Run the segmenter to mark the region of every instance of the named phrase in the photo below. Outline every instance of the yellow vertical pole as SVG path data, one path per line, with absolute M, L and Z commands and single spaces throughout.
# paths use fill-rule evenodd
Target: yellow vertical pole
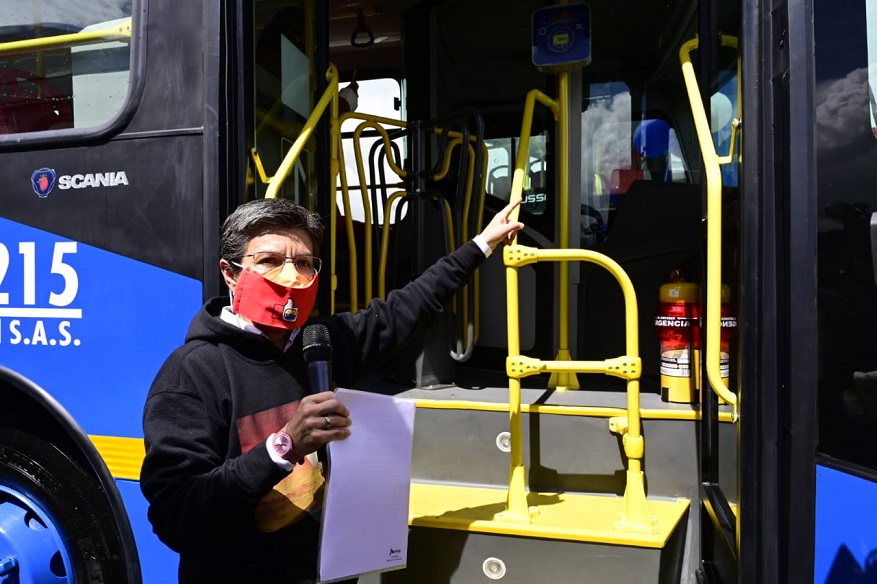
M 336 91 L 330 106 L 330 169 L 329 184 L 326 190 L 331 198 L 329 223 L 330 231 L 330 314 L 335 314 L 335 300 L 338 282 L 336 268 L 337 218 L 337 205 L 335 201 L 336 186 L 341 168 L 339 159 L 342 148 L 341 140 L 340 123 L 338 119 L 338 96 Z
M 495 515 L 497 520 L 521 523 L 529 523 L 530 517 L 526 490 L 525 469 L 523 463 L 523 451 L 521 405 L 521 385 L 519 379 L 509 376 L 510 459 L 510 474 L 506 510 Z M 521 198 L 528 161 L 529 143 L 535 104 L 538 99 L 556 111 L 555 105 L 537 89 L 528 92 L 525 104 L 519 146 L 513 178 L 510 199 L 515 200 Z M 507 342 L 509 358 L 520 357 L 519 322 L 518 272 L 516 267 L 506 265 L 507 303 Z M 511 212 L 510 219 L 517 220 L 520 207 L 518 206 Z M 504 259 L 508 259 L 509 247 L 504 247 Z
M 509 405 L 511 450 L 510 457 L 510 476 L 506 510 L 495 515 L 497 520 L 519 523 L 530 523 L 530 514 L 527 497 L 525 470 L 523 459 L 521 388 L 520 379 L 509 377 Z M 518 271 L 515 266 L 506 266 L 507 282 L 508 330 L 508 355 L 513 356 L 520 356 L 519 325 Z M 505 255 L 509 248 L 504 248 Z
M 695 128 L 702 154 L 707 188 L 707 230 L 706 319 L 706 360 L 707 378 L 715 393 L 732 406 L 732 420 L 736 422 L 738 413 L 736 394 L 730 391 L 720 373 L 721 288 L 722 243 L 721 239 L 722 219 L 722 180 L 720 167 L 711 132 L 689 53 L 698 48 L 698 38 L 685 43 L 680 50 L 680 61 L 695 124 Z
M 559 94 L 558 101 L 559 170 L 558 207 L 559 211 L 559 240 L 560 248 L 565 249 L 569 248 L 569 134 L 569 72 L 561 71 L 558 77 Z M 559 332 L 557 361 L 571 361 L 569 348 L 569 262 L 560 262 L 559 271 Z M 559 390 L 578 389 L 579 386 L 575 372 L 556 372 L 551 375 L 548 386 Z
M 644 450 L 644 439 L 642 435 L 640 405 L 639 378 L 627 381 L 627 427 L 622 439 L 624 450 L 628 460 L 628 465 L 622 518 L 617 527 L 625 531 L 652 533 L 656 520 L 649 515 L 645 495 L 643 466 Z M 638 310 L 635 291 L 626 273 L 624 279 L 620 281 L 625 298 L 626 352 L 628 356 L 639 356 L 638 321 Z M 619 266 L 619 272 L 624 273 Z

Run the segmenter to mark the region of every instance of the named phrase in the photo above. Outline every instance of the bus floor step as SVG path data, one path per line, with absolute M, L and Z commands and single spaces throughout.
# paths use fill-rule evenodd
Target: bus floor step
M 507 490 L 487 487 L 412 482 L 411 486 L 409 520 L 410 526 L 438 528 L 519 536 L 653 548 L 660 548 L 664 546 L 689 508 L 690 500 L 683 498 L 647 498 L 648 513 L 653 522 L 650 534 L 618 528 L 623 508 L 623 497 L 574 493 L 528 493 L 528 505 L 539 510 L 528 523 L 500 520 L 495 517 L 506 509 Z
M 506 489 L 440 484 L 412 483 L 407 564 L 405 569 L 360 577 L 360 584 L 434 583 L 451 584 L 483 583 L 495 580 L 516 584 L 548 583 L 629 584 L 678 584 L 683 581 L 683 568 L 687 536 L 686 519 L 690 503 L 688 499 L 647 499 L 648 510 L 657 520 L 652 534 L 627 533 L 614 528 L 622 509 L 622 497 L 560 493 L 529 493 L 528 504 L 539 508 L 539 513 L 526 524 L 497 521 L 494 516 L 505 509 Z

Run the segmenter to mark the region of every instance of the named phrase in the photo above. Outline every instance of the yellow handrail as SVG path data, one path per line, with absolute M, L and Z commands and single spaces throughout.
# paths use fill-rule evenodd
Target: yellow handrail
M 538 90 L 534 89 L 528 92 L 525 105 L 519 146 L 511 190 L 511 200 L 521 199 L 529 158 L 529 144 L 536 101 L 548 107 L 552 112 L 558 124 L 559 146 L 558 160 L 560 161 L 558 172 L 559 178 L 558 199 L 559 243 L 561 248 L 569 248 L 569 176 L 568 169 L 569 147 L 569 107 L 568 102 L 569 76 L 568 72 L 558 73 L 559 80 L 559 98 L 555 100 Z M 569 266 L 564 262 L 559 267 L 559 327 L 557 360 L 570 360 L 569 343 Z M 563 371 L 551 375 L 548 386 L 559 390 L 580 389 L 575 372 Z M 511 220 L 517 220 L 519 212 L 519 206 L 512 213 Z
M 465 361 L 470 355 L 480 335 L 480 269 L 475 271 L 473 278 L 474 300 L 472 326 L 463 331 L 463 340 L 457 339 L 457 351 L 452 351 L 452 358 L 458 361 Z M 436 181 L 443 180 L 449 171 L 454 148 L 462 145 L 463 133 L 456 131 L 446 131 L 437 127 L 433 133 L 453 138 L 446 146 L 442 154 L 442 163 L 435 175 L 430 178 Z M 469 219 L 474 183 L 475 163 L 468 165 L 461 222 L 460 243 L 468 241 L 471 236 L 468 231 L 470 223 Z M 483 225 L 483 215 L 486 196 L 486 176 L 488 165 L 488 152 L 486 144 L 482 144 L 482 155 L 481 181 L 478 186 L 477 225 Z M 467 284 L 461 290 L 462 299 L 461 318 L 462 323 L 469 323 L 469 297 Z M 470 137 L 468 146 L 469 160 L 475 161 L 475 152 L 472 142 L 474 138 Z M 455 241 L 451 231 L 450 240 Z M 448 224 L 452 227 L 449 215 Z
M 379 266 L 379 297 L 386 300 L 386 260 L 388 256 L 390 221 L 390 214 L 392 207 L 396 200 L 409 195 L 406 191 L 397 191 L 389 197 L 385 206 Z M 455 249 L 455 243 L 452 218 L 452 212 L 448 202 L 445 198 L 440 198 L 444 210 L 449 232 L 450 250 L 452 253 Z
M 486 187 L 488 163 L 488 154 L 487 145 L 483 146 L 484 153 L 482 160 L 482 173 L 481 171 L 482 180 L 479 189 L 479 197 L 477 223 L 479 227 L 483 225 L 484 219 L 484 209 L 486 198 Z M 473 308 L 474 312 L 474 343 L 480 338 L 480 270 L 476 270 L 474 277 L 474 296 L 476 304 Z
M 715 393 L 733 408 L 733 419 L 737 420 L 737 395 L 729 390 L 721 376 L 720 365 L 721 309 L 721 275 L 722 183 L 720 160 L 715 147 L 689 52 L 698 49 L 698 39 L 696 38 L 683 44 L 679 52 L 682 69 L 704 163 L 707 192 L 707 264 L 706 287 L 706 364 L 707 378 Z
M 391 141 L 385 128 L 374 121 L 364 121 L 358 125 L 354 132 L 353 143 L 360 187 L 361 200 L 364 212 L 365 234 L 365 272 L 366 276 L 365 283 L 365 299 L 372 298 L 372 237 L 372 231 L 369 227 L 372 223 L 371 206 L 366 185 L 368 185 L 365 174 L 365 166 L 362 156 L 361 134 L 367 127 L 376 131 L 382 136 L 384 150 L 387 154 L 386 160 L 392 170 L 402 178 L 406 177 L 407 173 L 394 159 L 392 155 Z M 395 122 L 398 127 L 405 127 L 404 122 Z M 345 216 L 350 219 L 349 213 Z
M 379 266 L 378 287 L 379 299 L 386 300 L 386 259 L 388 255 L 390 220 L 390 215 L 392 207 L 395 202 L 408 194 L 406 191 L 396 191 L 389 196 L 384 208 L 383 219 L 383 227 L 381 235 L 381 242 Z
M 278 190 L 289 174 L 307 142 L 315 129 L 317 124 L 328 106 L 334 102 L 333 111 L 337 111 L 337 104 L 338 72 L 334 65 L 330 65 L 326 74 L 328 86 L 312 111 L 300 133 L 285 156 L 274 176 L 270 179 L 265 198 L 276 198 Z
M 457 340 L 458 350 L 452 353 L 452 357 L 456 360 L 461 361 L 468 359 L 475 345 L 480 337 L 480 270 L 476 270 L 473 277 L 473 291 L 474 305 L 472 309 L 472 326 L 463 331 L 465 337 L 464 342 Z M 481 174 L 482 179 L 479 186 L 477 210 L 477 220 L 476 225 L 481 226 L 483 222 L 483 214 L 486 195 L 486 177 L 488 165 L 488 153 L 486 145 L 482 145 L 483 152 Z M 469 241 L 470 236 L 468 232 L 471 195 L 474 179 L 474 163 L 470 168 L 468 177 L 464 215 L 462 219 L 462 227 L 461 242 Z M 462 288 L 463 307 L 461 321 L 469 324 L 468 284 Z M 474 149 L 470 147 L 470 159 L 475 161 Z
M 260 179 L 268 183 L 265 198 L 276 198 L 278 191 L 289 174 L 320 119 L 330 105 L 330 132 L 331 136 L 330 161 L 330 184 L 334 184 L 340 179 L 350 266 L 350 312 L 358 311 L 357 251 L 354 234 L 347 175 L 341 143 L 341 125 L 348 119 L 362 120 L 354 131 L 353 140 L 356 167 L 360 183 L 359 187 L 365 219 L 365 225 L 371 225 L 372 217 L 361 147 L 361 135 L 364 130 L 370 129 L 380 133 L 390 168 L 403 179 L 408 173 L 392 155 L 391 140 L 384 125 L 407 129 L 408 124 L 404 121 L 353 112 L 338 116 L 338 75 L 335 66 L 331 64 L 326 74 L 329 84 L 291 147 L 273 176 L 267 177 L 257 152 L 254 148 L 251 153 Z M 385 298 L 385 278 L 389 228 L 388 219 L 392 202 L 404 195 L 404 191 L 393 194 L 386 207 L 379 270 L 379 296 Z M 337 288 L 335 245 L 337 230 L 336 220 L 337 210 L 334 204 L 330 206 L 330 232 L 332 255 L 330 261 L 332 278 L 330 311 L 335 312 L 335 292 Z M 372 274 L 371 230 L 365 229 L 365 273 Z M 474 180 L 474 167 L 469 168 L 466 184 L 466 201 L 464 222 L 468 220 L 468 216 Z M 446 133 L 454 139 L 444 154 L 443 168 L 450 168 L 450 150 L 461 143 L 462 133 L 453 131 Z M 452 251 L 455 247 L 451 213 L 448 203 L 444 200 Z M 484 199 L 486 195 L 485 186 L 482 181 L 479 191 L 478 221 L 482 222 Z M 365 283 L 365 293 L 367 297 L 372 297 L 372 285 L 370 277 Z M 468 306 L 464 303 L 464 315 L 468 315 Z M 473 147 L 469 145 L 470 155 L 474 158 Z M 485 156 L 482 170 L 486 169 L 487 161 Z M 477 305 L 475 328 L 477 336 Z
M 350 311 L 355 313 L 358 309 L 357 249 L 355 241 L 346 167 L 342 147 L 341 125 L 348 119 L 361 120 L 355 131 L 353 140 L 355 160 L 359 181 L 360 196 L 365 216 L 365 256 L 366 260 L 365 273 L 372 274 L 372 243 L 370 226 L 372 221 L 370 202 L 368 198 L 368 183 L 365 178 L 360 141 L 362 132 L 368 127 L 380 133 L 387 156 L 387 163 L 396 174 L 403 178 L 407 176 L 407 172 L 393 156 L 390 138 L 384 126 L 407 127 L 407 123 L 403 121 L 355 112 L 347 112 L 338 118 L 331 126 L 332 142 L 336 145 L 337 159 L 330 182 L 334 186 L 336 176 L 340 177 L 341 184 L 342 206 L 344 210 L 345 230 L 347 234 L 350 271 L 350 296 L 351 300 Z M 365 298 L 372 298 L 372 288 L 371 277 L 367 276 L 365 283 Z
M 473 321 L 471 326 L 461 331 L 461 336 L 456 339 L 457 350 L 452 352 L 452 358 L 461 361 L 468 359 L 478 337 L 479 313 L 479 275 L 480 270 L 476 270 L 473 283 L 474 293 Z M 460 242 L 469 241 L 469 218 L 475 174 L 475 149 L 470 141 L 468 148 L 469 160 L 474 162 L 468 165 L 463 204 L 463 215 L 460 222 L 461 229 Z M 463 135 L 455 136 L 447 145 L 444 151 L 443 163 L 436 175 L 431 178 L 436 181 L 444 179 L 449 172 L 453 150 L 458 146 L 462 148 Z M 478 225 L 482 225 L 483 213 L 487 162 L 486 153 L 486 146 L 483 146 L 484 156 L 482 160 L 482 180 L 479 186 Z M 469 304 L 468 283 L 461 290 L 462 305 L 459 309 L 461 322 L 469 324 Z M 452 252 L 455 246 L 452 231 L 450 238 Z M 448 220 L 449 230 L 453 228 L 449 214 Z
M 356 159 L 354 165 L 357 170 L 366 225 L 370 225 L 372 221 L 371 209 L 366 190 L 362 185 L 367 185 L 361 145 L 361 133 L 368 128 L 379 133 L 383 141 L 383 147 L 387 154 L 388 166 L 402 178 L 409 176 L 392 154 L 391 141 L 384 125 L 408 128 L 407 122 L 351 112 L 341 116 L 337 125 L 337 140 L 341 140 L 340 129 L 342 122 L 352 118 L 362 121 L 353 132 L 353 146 Z M 409 193 L 400 191 L 393 194 L 385 206 L 378 271 L 378 297 L 386 299 L 386 263 L 388 255 L 389 217 L 393 203 Z M 437 172 L 431 179 L 437 181 L 445 179 L 451 167 L 453 149 L 462 147 L 463 133 L 435 128 L 433 133 L 446 135 L 450 140 L 440 154 L 441 163 Z M 461 241 L 466 241 L 471 236 L 468 232 L 470 210 L 474 187 L 475 167 L 471 164 L 467 170 L 463 207 Z M 339 175 L 341 179 L 342 206 L 345 210 L 345 219 L 349 242 L 353 242 L 349 197 L 350 188 L 347 182 L 346 167 L 343 163 L 343 153 L 339 153 Z M 475 288 L 475 302 L 472 335 L 457 345 L 466 352 L 479 334 L 478 295 L 479 287 L 478 272 L 476 271 L 474 284 Z M 451 252 L 455 250 L 457 239 L 455 235 L 451 210 L 447 201 L 443 200 Z M 371 257 L 372 242 L 370 231 L 365 234 L 365 273 L 372 274 Z M 479 226 L 483 220 L 483 208 L 486 195 L 485 183 L 482 179 L 478 192 L 477 219 Z M 464 295 L 461 309 L 462 321 L 468 322 L 470 308 L 466 291 L 468 285 L 462 291 Z M 351 285 L 352 311 L 357 309 L 356 274 L 351 273 Z M 482 144 L 482 177 L 487 172 L 487 148 Z M 351 265 L 355 265 L 357 249 L 354 244 L 348 243 Z M 470 160 L 475 160 L 475 151 L 470 139 L 468 149 Z M 367 280 L 365 286 L 366 297 L 371 297 L 371 281 Z
M 434 181 L 440 181 L 445 179 L 450 169 L 452 158 L 452 153 L 456 147 L 462 144 L 462 135 L 452 136 L 452 138 L 445 146 L 444 150 L 441 153 L 442 156 L 441 163 L 436 173 L 430 177 Z
M 264 184 L 269 184 L 272 177 L 268 177 L 266 173 L 260 156 L 256 147 L 252 147 L 250 152 L 256 168 L 257 173 L 261 182 Z
M 341 121 L 333 118 L 333 123 L 331 124 L 333 137 L 331 141 L 333 148 L 333 155 L 331 165 L 330 184 L 334 185 L 340 181 L 345 232 L 347 236 L 349 283 L 350 304 L 349 311 L 355 313 L 358 309 L 358 274 L 357 269 L 358 261 L 350 200 L 349 188 L 344 153 L 341 143 L 340 129 Z M 333 252 L 333 274 L 335 274 L 334 252 L 337 240 L 337 223 L 336 219 L 337 209 L 337 204 L 331 204 L 331 245 Z M 337 283 L 332 287 L 332 313 L 335 313 L 334 300 Z
M 360 137 L 363 131 L 367 128 L 374 130 L 381 136 L 387 156 L 386 160 L 391 169 L 403 179 L 409 174 L 393 156 L 392 141 L 384 126 L 394 126 L 401 129 L 408 128 L 407 122 L 365 114 L 349 112 L 341 116 L 339 120 L 339 134 L 341 124 L 348 119 L 358 119 L 362 121 L 354 131 L 354 149 L 357 154 L 357 167 L 360 172 L 360 180 L 365 179 L 361 152 Z M 360 184 L 367 184 L 365 181 Z
M 5 55 L 47 49 L 90 45 L 110 41 L 116 41 L 125 42 L 130 41 L 132 28 L 132 19 L 128 18 L 122 22 L 110 27 L 82 32 L 58 35 L 0 43 L 0 55 Z
M 527 523 L 538 513 L 538 508 L 528 508 L 523 453 L 521 389 L 520 378 L 545 372 L 573 374 L 578 373 L 602 373 L 627 380 L 627 404 L 626 415 L 615 416 L 609 419 L 610 430 L 621 435 L 628 463 L 622 515 L 616 525 L 617 530 L 642 533 L 653 533 L 656 519 L 649 515 L 645 494 L 643 469 L 644 441 L 641 430 L 639 380 L 641 375 L 641 360 L 639 356 L 638 324 L 636 295 L 631 280 L 617 262 L 605 255 L 591 250 L 573 249 L 538 249 L 514 244 L 503 249 L 507 278 L 508 326 L 508 347 L 507 372 L 510 390 L 509 403 L 511 446 L 509 485 L 506 510 L 496 516 L 496 520 Z M 599 361 L 541 360 L 520 355 L 519 321 L 518 269 L 539 261 L 553 261 L 557 262 L 584 261 L 594 263 L 610 272 L 620 285 L 625 301 L 626 354 L 622 356 Z

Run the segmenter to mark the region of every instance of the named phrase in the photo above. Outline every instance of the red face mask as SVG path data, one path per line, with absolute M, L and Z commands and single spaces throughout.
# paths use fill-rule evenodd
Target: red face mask
M 302 327 L 306 322 L 315 303 L 318 286 L 318 274 L 311 281 L 297 273 L 291 264 L 285 264 L 262 275 L 244 268 L 239 275 L 233 296 L 233 311 L 253 322 L 271 327 L 292 330 Z

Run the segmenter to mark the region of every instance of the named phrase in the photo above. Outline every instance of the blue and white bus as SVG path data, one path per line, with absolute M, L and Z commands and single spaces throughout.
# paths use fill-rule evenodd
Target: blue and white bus
M 547 2 L 538 0 L 0 0 L 0 280 L 0 582 L 172 582 L 178 558 L 153 535 L 138 482 L 143 453 L 141 411 L 151 381 L 205 299 L 225 293 L 218 268 L 220 224 L 239 203 L 258 197 L 289 197 L 320 213 L 330 230 L 318 311 L 359 310 L 367 300 L 399 287 L 479 231 L 482 221 L 519 195 L 524 229 L 514 244 L 491 256 L 438 322 L 362 381 L 359 388 L 397 394 L 417 403 L 409 510 L 408 560 L 405 570 L 362 576 L 361 582 L 450 582 L 861 583 L 877 581 L 877 221 L 877 10 L 867 0 L 720 0 Z M 346 108 L 354 81 L 359 91 L 355 109 Z

